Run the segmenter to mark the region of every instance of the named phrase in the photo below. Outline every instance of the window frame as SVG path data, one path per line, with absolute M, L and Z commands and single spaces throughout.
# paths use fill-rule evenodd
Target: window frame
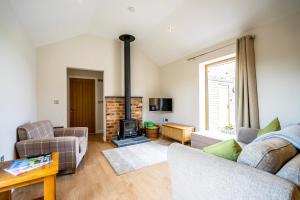
M 208 86 L 208 68 L 219 64 L 224 64 L 232 61 L 236 61 L 236 56 L 235 56 L 233 57 L 232 57 L 218 61 L 206 64 L 205 65 L 205 130 L 209 130 L 209 107 L 208 109 L 209 103 Z

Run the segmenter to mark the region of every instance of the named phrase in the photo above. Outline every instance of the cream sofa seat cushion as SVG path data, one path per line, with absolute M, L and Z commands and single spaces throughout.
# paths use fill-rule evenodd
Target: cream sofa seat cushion
M 276 138 L 272 138 L 263 141 L 253 142 L 248 145 L 244 147 L 241 153 L 238 158 L 237 162 L 271 173 L 275 173 L 287 162 L 296 155 L 297 151 L 295 147 L 291 144 L 283 139 Z
M 286 179 L 299 186 L 300 186 L 300 154 L 298 154 L 287 163 L 278 171 L 276 175 L 282 178 Z

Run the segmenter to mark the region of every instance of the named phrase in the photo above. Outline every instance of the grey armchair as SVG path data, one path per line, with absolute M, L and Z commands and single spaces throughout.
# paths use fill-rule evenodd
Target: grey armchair
M 54 152 L 59 152 L 59 169 L 61 173 L 75 172 L 75 170 L 81 161 L 87 150 L 88 128 L 84 127 L 68 128 L 62 128 L 54 129 L 50 121 L 44 120 L 46 121 L 40 121 L 33 123 L 29 123 L 21 126 L 17 128 L 18 137 L 18 141 L 16 145 L 17 152 L 20 158 L 42 154 Z

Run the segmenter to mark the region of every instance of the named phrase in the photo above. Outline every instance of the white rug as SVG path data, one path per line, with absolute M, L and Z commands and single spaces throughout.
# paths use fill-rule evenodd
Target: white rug
M 160 139 L 160 140 L 148 142 L 140 144 L 123 147 L 105 150 L 102 151 L 102 152 L 106 158 L 110 163 L 110 164 L 117 174 L 120 175 L 137 170 L 147 166 L 162 162 L 167 160 L 167 153 L 168 147 L 171 142 L 169 141 Z

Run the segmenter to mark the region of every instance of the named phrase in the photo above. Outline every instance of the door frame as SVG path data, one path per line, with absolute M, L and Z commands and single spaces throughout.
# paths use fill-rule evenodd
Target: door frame
M 98 82 L 98 78 L 82 76 L 76 76 L 70 75 L 72 76 L 67 76 L 67 108 L 67 118 L 68 128 L 70 125 L 70 79 L 74 78 L 78 79 L 82 79 L 95 80 L 95 133 L 96 131 L 95 135 L 98 132 L 97 127 L 97 123 L 98 117 L 97 113 L 98 109 L 98 105 L 97 100 L 98 94 L 97 90 Z
M 211 63 L 205 64 L 205 130 L 209 130 L 209 105 L 208 88 L 208 68 L 216 65 L 219 64 L 227 63 L 232 61 L 236 60 L 236 56 L 233 56 L 228 58 Z

